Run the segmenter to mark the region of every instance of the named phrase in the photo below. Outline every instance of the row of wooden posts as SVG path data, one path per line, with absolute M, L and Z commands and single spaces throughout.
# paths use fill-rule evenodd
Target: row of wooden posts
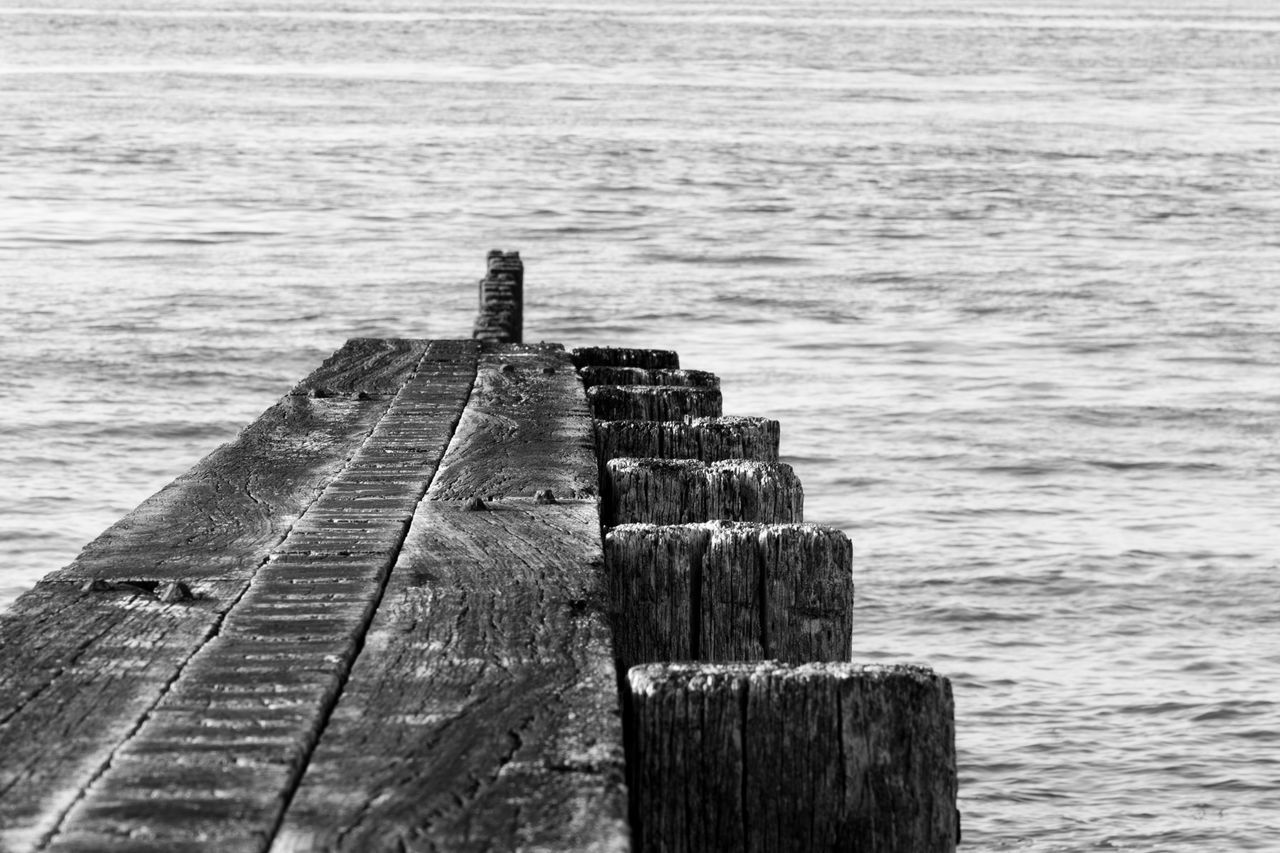
M 948 681 L 920 667 L 851 664 L 856 639 L 851 544 L 841 531 L 805 522 L 801 483 L 778 456 L 779 424 L 766 418 L 724 418 L 718 378 L 681 367 L 671 351 L 521 345 L 523 268 L 516 253 L 495 252 L 481 288 L 480 340 L 351 339 L 246 428 L 89 542 L 71 564 L 45 577 L 0 615 L 0 851 L 18 853 L 368 853 L 372 851 L 619 851 L 772 850 L 951 851 L 958 839 L 952 700 Z
M 572 351 L 595 421 L 608 604 L 624 711 L 633 846 L 643 851 L 766 850 L 949 851 L 959 843 L 953 700 L 949 681 L 924 667 L 856 665 L 850 662 L 854 629 L 852 547 L 842 530 L 803 522 L 803 487 L 790 466 L 779 461 L 779 423 L 763 417 L 723 417 L 719 379 L 708 371 L 681 370 L 676 352 L 596 347 Z M 476 337 L 519 342 L 519 311 L 508 302 L 524 281 L 518 253 L 491 252 Z

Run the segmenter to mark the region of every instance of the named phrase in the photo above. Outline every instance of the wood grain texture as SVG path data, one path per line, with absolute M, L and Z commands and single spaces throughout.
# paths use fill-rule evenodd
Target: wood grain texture
M 427 341 L 414 339 L 390 338 L 355 338 L 348 341 L 319 367 L 291 389 L 290 395 L 320 397 L 347 396 L 388 398 L 396 394 L 421 358 L 427 347 Z
M 679 358 L 676 352 L 667 350 L 605 347 L 585 347 L 573 349 L 571 355 L 574 366 L 580 368 L 591 366 L 635 367 L 646 369 L 679 369 Z
M 767 641 L 765 630 L 771 603 L 767 596 L 776 588 L 765 583 L 769 568 L 762 560 L 758 547 L 760 525 L 711 522 L 707 550 L 702 562 L 699 616 L 695 623 L 696 636 L 695 645 L 699 659 L 709 661 L 737 661 L 758 660 L 766 657 Z
M 196 597 L 192 602 L 165 605 L 142 591 L 81 592 L 79 584 L 45 581 L 21 597 L 0 621 L 0 693 L 5 707 L 0 717 L 0 851 L 36 851 L 80 793 L 165 691 L 189 657 L 216 628 L 223 614 L 248 581 L 196 580 L 189 585 Z
M 596 495 L 598 478 L 591 439 L 591 419 L 567 353 L 554 346 L 539 347 L 487 346 L 481 357 L 473 395 L 459 425 L 455 440 L 430 490 L 431 500 L 466 500 L 474 498 L 532 497 L 538 490 L 550 490 L 558 499 Z
M 276 851 L 579 850 L 626 850 L 628 841 L 621 724 L 607 622 L 596 500 L 571 498 L 594 479 L 589 420 L 581 388 L 563 350 L 543 347 L 485 347 L 474 392 L 425 502 L 420 504 L 361 654 L 285 817 Z
M 592 416 L 598 420 L 628 420 L 677 421 L 687 417 L 719 417 L 722 413 L 722 395 L 719 388 L 644 385 L 599 385 L 587 389 L 587 397 Z
M 654 370 L 637 367 L 625 367 L 590 365 L 579 369 L 579 375 L 586 389 L 599 385 L 660 385 L 717 388 L 721 387 L 719 377 L 710 372 L 697 370 L 660 369 Z
M 707 521 L 707 466 L 696 459 L 618 458 L 607 463 L 605 476 L 601 482 L 603 522 L 608 526 L 631 523 L 670 525 Z
M 620 850 L 627 849 L 621 729 L 603 600 L 597 516 L 593 501 L 542 503 L 515 497 L 473 512 L 456 503 L 428 500 L 420 507 L 362 654 L 292 804 L 274 849 L 279 851 Z
M 45 579 L 0 618 L 0 850 L 259 849 L 289 780 L 256 770 L 279 765 L 281 743 L 293 750 L 307 728 L 298 721 L 324 705 L 336 685 L 333 665 L 354 652 L 352 637 L 333 630 L 366 614 L 393 551 L 386 539 L 398 541 L 434 467 L 413 456 L 441 456 L 450 435 L 415 436 L 412 449 L 386 432 L 398 421 L 383 416 L 409 401 L 389 399 L 428 358 L 426 341 L 352 342 L 245 430 L 91 543 L 71 565 Z M 183 582 L 194 597 L 166 604 L 157 596 L 164 583 Z M 289 555 L 306 553 L 308 562 L 300 577 L 287 578 Z M 434 358 L 455 358 L 456 344 L 442 343 Z M 455 421 L 471 380 L 466 376 L 454 406 Z M 352 472 L 374 475 L 366 485 L 351 481 Z M 313 683 L 290 682 L 288 674 L 305 674 Z M 239 777 L 254 767 L 252 786 Z
M 607 532 L 604 539 L 615 655 L 620 673 L 641 662 L 697 660 L 695 641 L 697 634 L 697 596 L 700 592 L 702 561 L 708 548 L 711 532 L 707 525 L 660 526 L 649 524 L 617 526 Z
M 706 520 L 720 519 L 774 524 L 803 522 L 803 488 L 793 469 L 788 464 L 738 460 L 726 460 L 711 464 L 707 469 L 707 499 Z
M 606 462 L 602 486 L 603 507 L 602 516 L 606 525 L 629 523 L 679 524 L 719 519 L 768 523 L 795 523 L 803 520 L 803 489 L 790 465 L 739 460 L 726 460 L 708 465 L 698 460 L 622 457 Z
M 606 532 L 605 547 L 616 654 L 621 667 L 685 657 L 708 661 L 737 661 L 778 658 L 790 661 L 847 661 L 850 653 L 853 592 L 851 544 L 841 530 L 810 524 L 777 525 L 715 521 L 698 524 L 672 525 L 622 524 Z
M 672 421 L 615 420 L 599 420 L 595 422 L 595 441 L 598 460 L 602 468 L 612 459 L 622 457 L 684 459 L 696 459 L 707 463 L 730 459 L 744 459 L 765 462 L 778 462 L 780 424 L 776 420 L 754 417 L 723 416 Z
M 785 662 L 849 661 L 852 650 L 852 631 L 854 591 L 851 542 L 842 531 L 809 523 L 761 526 L 757 539 L 760 563 L 765 567 L 764 578 L 766 602 L 764 656 Z
M 85 790 L 45 849 L 52 851 L 122 851 L 138 849 L 140 837 L 154 850 L 257 851 L 264 849 L 356 655 L 414 510 L 447 446 L 470 390 L 478 346 L 470 342 L 431 342 L 415 373 L 361 446 L 254 575 L 248 587 L 156 701 L 135 732 L 112 753 L 110 766 Z M 365 478 L 371 469 L 390 469 L 403 479 Z
M 654 664 L 629 671 L 629 712 L 634 719 L 632 783 L 636 798 L 635 850 L 801 851 L 850 850 L 880 853 L 951 853 L 957 844 L 954 712 L 950 683 L 927 669 L 910 666 L 864 666 L 849 664 L 813 664 L 796 667 L 769 662 L 749 664 Z
M 101 534 L 67 567 L 49 576 L 55 581 L 146 579 L 157 580 L 248 579 L 320 491 L 344 466 L 389 407 L 387 400 L 359 400 L 348 397 L 316 399 L 303 396 L 287 396 L 252 423 L 231 443 L 219 448 Z
M 387 408 L 386 401 L 290 397 L 275 405 L 230 444 L 220 448 L 93 541 L 70 566 L 47 577 L 0 618 L 0 848 L 27 849 L 55 828 L 62 814 L 132 730 L 247 587 L 249 579 L 328 480 L 334 476 Z M 184 581 L 198 597 L 192 604 L 163 605 L 144 591 L 81 592 L 92 581 Z

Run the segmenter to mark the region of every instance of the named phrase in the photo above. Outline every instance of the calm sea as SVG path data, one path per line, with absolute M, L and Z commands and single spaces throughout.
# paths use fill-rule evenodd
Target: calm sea
M 857 660 L 924 661 L 954 679 L 966 849 L 1213 851 L 1280 849 L 1280 115 L 1280 7 L 1263 0 L 1143 0 L 828 2 L 781 0 L 498 2 L 403 0 L 0 0 L 0 605 L 73 556 L 82 544 L 256 416 L 349 336 L 467 337 L 485 250 L 518 248 L 526 258 L 529 339 L 676 348 L 688 366 L 721 374 L 728 412 L 780 418 L 785 454 L 806 483 L 809 520 L 842 526 L 856 543 Z

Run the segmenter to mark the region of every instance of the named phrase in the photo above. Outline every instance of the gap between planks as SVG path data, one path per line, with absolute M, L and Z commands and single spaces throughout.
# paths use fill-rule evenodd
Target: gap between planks
M 244 638 L 250 647 L 268 648 L 281 638 L 258 626 L 264 624 L 271 628 L 270 612 L 265 622 L 253 623 L 253 599 L 258 587 L 270 583 L 268 576 L 283 564 L 286 574 L 291 553 L 297 556 L 318 541 L 321 548 L 334 548 L 333 530 L 310 524 L 318 509 L 351 479 L 371 478 L 375 481 L 389 472 L 394 481 L 404 481 L 405 472 L 378 463 L 391 460 L 377 460 L 361 469 L 379 449 L 371 446 L 379 441 L 379 431 L 395 424 L 397 404 L 413 405 L 413 385 L 425 372 L 444 358 L 462 356 L 464 362 L 469 361 L 464 393 L 444 424 L 446 436 L 429 461 L 432 478 L 474 385 L 475 345 L 467 341 L 460 347 L 450 347 L 447 342 L 432 342 L 425 348 L 413 372 L 401 386 L 384 411 L 342 468 L 317 495 L 259 566 L 234 600 L 219 617 L 199 645 L 187 658 L 125 738 L 112 751 L 108 759 L 59 818 L 57 825 L 37 849 L 108 849 L 121 840 L 111 818 L 120 811 L 120 801 L 137 800 L 148 792 L 137 782 L 137 767 L 120 767 L 139 763 L 120 759 L 123 754 L 136 753 L 147 759 L 149 740 L 161 756 L 177 751 L 174 740 L 159 717 L 190 717 L 192 712 L 174 697 L 185 688 L 198 695 L 213 696 L 223 687 L 234 687 L 224 670 L 206 666 L 206 676 L 212 674 L 215 683 L 201 685 L 199 675 L 187 677 L 211 657 L 217 661 L 219 646 L 228 646 L 233 654 L 246 644 L 237 645 L 235 624 L 248 614 L 249 629 Z M 268 826 L 247 826 L 249 837 L 219 839 L 206 849 L 240 849 L 240 842 L 257 838 L 260 847 L 264 835 L 269 841 L 283 817 L 284 809 L 295 790 L 324 725 L 336 704 L 385 587 L 390 567 L 403 544 L 407 529 L 407 519 L 389 540 L 385 536 L 395 528 L 377 530 L 382 540 L 374 549 L 386 552 L 365 563 L 373 567 L 373 589 L 364 591 L 363 613 L 356 612 L 354 624 L 347 624 L 346 653 L 335 663 L 331 655 L 324 656 L 331 669 L 328 682 L 317 696 L 313 690 L 306 698 L 313 702 L 311 720 L 297 719 L 291 722 L 297 728 L 310 722 L 310 730 L 294 748 L 301 751 L 276 769 L 277 784 L 283 785 L 274 796 L 267 796 L 269 807 L 257 815 L 257 822 L 270 821 Z M 151 772 L 180 790 L 183 776 L 208 771 L 207 767 L 185 765 L 177 755 L 174 763 L 167 763 Z M 413 486 L 412 507 L 407 507 L 410 518 L 430 482 L 429 478 Z M 169 842 L 189 844 L 193 838 L 171 837 Z M 178 705 L 176 714 L 165 714 L 167 704 Z M 94 811 L 95 799 L 106 801 L 105 806 Z M 336 537 L 351 536 L 350 531 L 339 531 Z M 165 819 L 164 808 L 157 808 L 161 821 Z M 303 540 L 297 546 L 290 546 L 294 538 Z M 123 783 L 113 779 L 113 775 L 125 777 Z M 180 837 L 186 831 L 181 827 L 175 830 Z M 354 550 L 369 546 L 357 542 Z M 175 775 L 173 779 L 165 778 L 166 771 Z M 173 829 L 171 820 L 163 826 Z M 328 396 L 323 389 L 317 396 Z M 158 787 L 153 779 L 149 787 Z

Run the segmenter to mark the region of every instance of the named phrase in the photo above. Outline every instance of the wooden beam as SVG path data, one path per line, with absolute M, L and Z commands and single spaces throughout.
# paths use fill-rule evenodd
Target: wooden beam
M 580 385 L 564 352 L 553 349 L 507 347 L 482 357 L 475 391 L 435 482 L 419 509 L 362 653 L 285 818 L 275 851 L 458 850 L 625 850 L 627 837 L 621 722 L 604 603 L 596 501 L 569 496 L 594 477 L 589 421 Z
M 396 383 L 427 384 L 447 344 L 354 341 L 228 445 L 220 449 L 102 535 L 70 567 L 47 578 L 0 619 L 0 694 L 8 701 L 0 715 L 0 848 L 54 850 L 170 849 L 258 849 L 274 824 L 299 762 L 358 644 L 359 623 L 366 618 L 410 516 L 442 452 L 470 385 L 471 373 L 451 378 L 459 392 L 444 432 L 410 436 L 397 429 L 417 392 L 388 399 Z M 165 582 L 182 583 L 192 598 L 155 596 Z M 290 560 L 305 553 L 305 568 Z M 439 411 L 416 416 L 439 420 Z
M 581 387 L 567 357 L 560 348 L 501 346 L 487 350 L 477 377 L 475 391 L 459 425 L 457 438 L 431 487 L 430 499 L 463 501 L 478 497 L 484 500 L 512 496 L 533 497 L 538 491 L 549 490 L 558 498 L 595 497 L 598 483 L 592 443 L 591 418 L 583 403 Z

